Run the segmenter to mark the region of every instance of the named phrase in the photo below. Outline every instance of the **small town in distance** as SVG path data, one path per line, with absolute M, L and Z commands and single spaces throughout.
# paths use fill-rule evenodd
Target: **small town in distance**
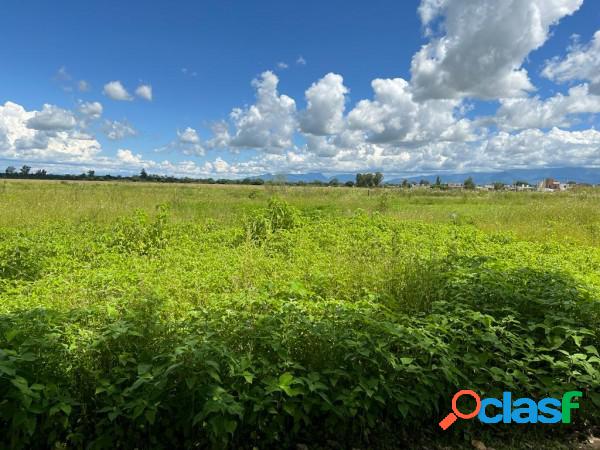
M 420 190 L 430 189 L 449 190 L 540 192 L 561 192 L 576 188 L 588 188 L 600 185 L 569 180 L 565 182 L 551 177 L 532 182 L 523 180 L 517 180 L 512 183 L 507 183 L 499 181 L 482 184 L 477 183 L 471 175 L 462 182 L 445 182 L 442 176 L 436 176 L 435 180 L 431 181 L 424 177 L 418 181 L 406 179 L 386 181 L 383 172 L 373 172 L 357 173 L 353 179 L 349 179 L 349 173 L 339 177 L 333 176 L 326 180 L 317 178 L 322 174 L 314 174 L 312 180 L 310 174 L 298 175 L 269 175 L 236 179 L 192 178 L 149 174 L 143 167 L 138 175 L 127 176 L 106 174 L 98 176 L 93 169 L 80 174 L 53 174 L 44 169 L 34 169 L 30 166 L 25 165 L 21 167 L 9 166 L 0 174 L 0 179 L 35 179 L 89 181 L 120 181 L 174 183 L 179 183 L 249 185 L 266 185 L 351 187 L 368 188 L 391 187 Z

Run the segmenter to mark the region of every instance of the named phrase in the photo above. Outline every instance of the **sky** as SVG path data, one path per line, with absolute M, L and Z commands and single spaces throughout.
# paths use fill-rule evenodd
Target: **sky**
M 145 168 L 149 173 L 202 178 L 240 178 L 270 173 L 351 173 L 378 170 L 390 175 L 474 172 L 547 167 L 600 167 L 600 10 L 596 0 L 372 0 L 368 2 L 349 0 L 268 0 L 140 1 L 4 0 L 0 37 L 0 168 L 25 164 L 54 173 L 80 173 L 95 169 L 96 173 L 133 174 Z

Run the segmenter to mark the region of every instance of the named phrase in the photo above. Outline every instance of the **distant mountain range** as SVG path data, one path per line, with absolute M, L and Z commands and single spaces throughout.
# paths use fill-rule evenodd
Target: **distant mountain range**
M 566 167 L 562 168 L 524 169 L 516 169 L 497 172 L 478 172 L 434 174 L 418 175 L 408 174 L 404 177 L 386 177 L 383 182 L 394 184 L 400 184 L 404 179 L 417 182 L 423 179 L 433 183 L 439 175 L 443 183 L 460 183 L 471 176 L 476 184 L 487 184 L 495 182 L 512 183 L 516 181 L 524 181 L 534 184 L 546 178 L 553 178 L 562 182 L 573 181 L 580 183 L 600 184 L 600 168 Z M 312 182 L 317 181 L 326 183 L 335 178 L 341 183 L 355 180 L 356 173 L 344 173 L 327 175 L 317 172 L 312 173 L 294 174 L 265 174 L 258 177 L 266 181 L 271 181 L 277 178 L 283 178 L 289 182 Z

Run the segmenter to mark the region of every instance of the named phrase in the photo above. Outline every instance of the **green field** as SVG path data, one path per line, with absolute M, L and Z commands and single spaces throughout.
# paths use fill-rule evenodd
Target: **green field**
M 39 182 L 14 180 L 0 183 L 0 448 L 151 448 L 297 448 L 298 444 L 313 448 L 470 448 L 472 438 L 494 444 L 495 448 L 567 448 L 600 425 L 600 191 L 594 189 L 555 193 L 403 191 L 399 189 L 379 189 L 266 186 L 166 185 L 147 183 Z M 584 393 L 571 425 L 488 425 L 462 421 L 443 434 L 436 425 L 450 409 L 450 399 L 458 389 L 472 389 L 485 396 L 500 396 L 503 391 L 537 399 L 579 389 Z

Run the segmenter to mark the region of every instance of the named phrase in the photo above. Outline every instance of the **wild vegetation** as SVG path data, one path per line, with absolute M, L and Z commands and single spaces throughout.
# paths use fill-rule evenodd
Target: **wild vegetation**
M 600 425 L 600 226 L 599 191 L 591 189 L 558 194 L 430 191 L 414 194 L 396 189 L 307 188 L 45 182 L 1 181 L 0 187 L 0 448 L 260 448 L 395 448 L 469 445 L 471 439 L 503 443 L 496 448 L 518 447 L 529 438 L 558 447 Z M 577 389 L 585 394 L 570 426 L 494 426 L 462 421 L 443 434 L 436 424 L 449 410 L 452 394 L 466 387 L 493 397 L 506 390 L 535 399 Z

